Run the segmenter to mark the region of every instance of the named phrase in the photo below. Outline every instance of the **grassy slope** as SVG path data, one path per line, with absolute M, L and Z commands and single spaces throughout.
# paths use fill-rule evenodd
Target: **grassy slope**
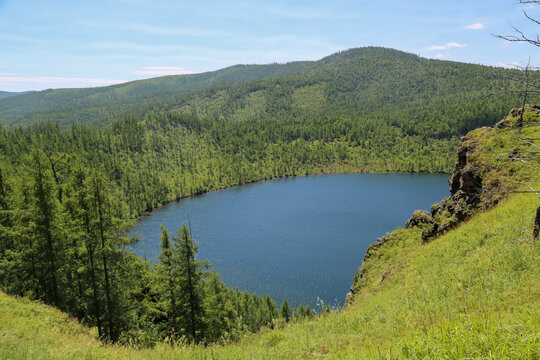
M 101 347 L 85 329 L 56 310 L 25 300 L 21 300 L 0 294 L 0 359 L 47 358 L 116 358 L 120 359 L 223 358 L 318 358 L 321 354 L 330 359 L 363 358 L 491 358 L 538 359 L 540 355 L 540 244 L 531 240 L 531 221 L 527 215 L 533 214 L 539 200 L 527 195 L 516 195 L 487 212 L 479 214 L 460 227 L 427 245 L 420 245 L 420 229 L 398 229 L 392 242 L 384 246 L 365 266 L 365 285 L 353 304 L 340 313 L 332 313 L 310 322 L 295 324 L 280 330 L 268 331 L 245 338 L 239 344 L 206 348 L 171 348 L 163 346 L 150 350 L 136 350 L 120 346 Z
M 540 359 L 540 243 L 532 240 L 532 218 L 539 203 L 537 198 L 529 194 L 514 194 L 501 201 L 498 206 L 475 215 L 467 222 L 428 244 L 421 245 L 421 228 L 399 229 L 393 232 L 390 239 L 364 264 L 360 291 L 355 295 L 354 302 L 341 312 L 332 312 L 312 321 L 294 324 L 248 336 L 236 344 L 207 347 L 170 347 L 165 345 L 142 350 L 121 346 L 104 346 L 94 339 L 94 334 L 56 310 L 41 304 L 0 294 L 0 359 L 104 359 L 248 359 L 252 358 L 279 359 L 325 358 L 330 359 L 397 359 L 401 358 L 434 359 Z M 493 161 L 492 156 L 500 149 L 509 148 L 510 132 L 481 128 L 468 135 L 469 141 L 480 140 L 470 164 L 479 166 Z M 484 182 L 497 181 L 509 176 L 518 179 L 530 176 L 534 169 L 515 162 L 503 168 L 485 167 Z M 523 129 L 522 136 L 538 136 L 538 126 Z M 537 122 L 537 114 L 529 118 Z

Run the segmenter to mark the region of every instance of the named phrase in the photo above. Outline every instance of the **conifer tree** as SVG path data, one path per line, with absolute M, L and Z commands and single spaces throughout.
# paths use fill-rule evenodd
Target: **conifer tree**
M 182 228 L 178 229 L 177 234 L 174 238 L 174 243 L 176 248 L 174 260 L 174 272 L 175 278 L 179 286 L 179 299 L 182 303 L 182 312 L 180 315 L 183 319 L 183 323 L 186 330 L 186 337 L 191 341 L 197 343 L 200 339 L 200 335 L 203 331 L 202 327 L 203 323 L 202 290 L 202 282 L 204 275 L 202 270 L 207 265 L 195 258 L 198 251 L 198 245 L 194 242 L 185 223 Z
M 291 311 L 288 304 L 286 299 L 285 299 L 282 304 L 280 308 L 280 317 L 284 319 L 287 322 L 289 322 L 291 315 Z
M 42 252 L 42 264 L 41 273 L 42 285 L 45 291 L 46 299 L 54 305 L 60 306 L 60 299 L 58 277 L 59 260 L 58 251 L 60 245 L 55 233 L 55 226 L 57 206 L 53 183 L 45 162 L 44 156 L 41 150 L 34 150 L 31 156 L 32 176 L 32 193 L 34 209 L 34 216 L 36 227 L 36 234 L 38 247 Z
M 84 248 L 84 258 L 80 260 L 85 263 L 85 275 L 88 281 L 88 289 L 91 294 L 87 307 L 92 320 L 91 323 L 97 326 L 99 338 L 104 337 L 102 322 L 102 307 L 100 297 L 101 297 L 98 278 L 99 272 L 96 256 L 96 252 L 98 247 L 96 232 L 92 229 L 92 215 L 91 211 L 92 207 L 90 189 L 90 180 L 87 176 L 86 171 L 83 167 L 79 167 L 74 172 L 71 183 L 73 215 L 79 221 L 73 225 L 78 226 L 79 230 L 78 234 Z
M 167 298 L 168 301 L 165 305 L 167 320 L 166 331 L 171 338 L 175 338 L 178 333 L 177 323 L 178 311 L 176 300 L 176 291 L 177 293 L 174 274 L 174 249 L 172 248 L 167 229 L 162 224 L 160 226 L 162 234 L 160 235 L 161 241 L 160 245 L 162 250 L 159 256 L 160 263 L 158 267 L 158 272 L 161 280 L 165 282 L 165 287 L 163 290 L 163 296 Z
M 304 317 L 309 318 L 313 318 L 314 316 L 313 312 L 310 307 L 309 305 L 306 305 L 304 309 Z

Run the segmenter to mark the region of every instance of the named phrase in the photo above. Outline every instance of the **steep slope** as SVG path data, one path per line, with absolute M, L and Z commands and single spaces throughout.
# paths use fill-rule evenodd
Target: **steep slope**
M 481 197 L 468 216 L 428 242 L 422 240 L 422 234 L 430 223 L 420 221 L 392 232 L 383 243 L 369 251 L 355 285 L 355 294 L 344 311 L 325 313 L 314 320 L 283 326 L 244 338 L 239 343 L 208 347 L 179 346 L 174 348 L 162 345 L 152 349 L 139 350 L 121 346 L 100 346 L 89 333 L 53 309 L 0 294 L 0 356 L 14 359 L 37 358 L 75 358 L 154 359 L 189 358 L 198 359 L 279 358 L 302 359 L 324 358 L 331 359 L 485 358 L 538 359 L 540 355 L 540 244 L 532 239 L 533 217 L 540 202 L 533 194 L 511 193 L 524 190 L 513 183 L 537 177 L 538 170 L 517 160 L 515 154 L 528 152 L 528 145 L 516 140 L 514 125 L 519 115 L 514 111 L 499 127 L 478 129 L 467 136 L 461 146 L 469 149 L 466 166 L 457 170 L 469 169 L 481 178 Z M 526 125 L 519 133 L 525 138 L 538 137 L 538 113 L 534 111 L 525 115 Z M 444 212 L 449 219 L 458 213 L 447 205 Z M 513 155 L 501 161 L 501 152 Z

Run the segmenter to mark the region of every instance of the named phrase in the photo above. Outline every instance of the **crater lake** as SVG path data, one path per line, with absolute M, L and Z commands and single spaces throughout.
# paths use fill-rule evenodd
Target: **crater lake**
M 208 259 L 227 286 L 263 295 L 267 293 L 280 305 L 285 297 L 291 306 L 307 303 L 316 311 L 318 298 L 330 306 L 341 306 L 353 280 L 353 275 L 360 265 L 367 247 L 379 237 L 404 224 L 416 209 L 429 210 L 430 205 L 448 195 L 448 175 L 430 174 L 340 174 L 287 178 L 245 185 L 183 199 L 169 204 L 141 218 L 129 234 L 138 234 L 141 239 L 133 248 L 135 253 L 157 263 L 160 250 L 160 223 L 172 234 L 190 219 L 193 237 L 199 244 L 198 259 Z

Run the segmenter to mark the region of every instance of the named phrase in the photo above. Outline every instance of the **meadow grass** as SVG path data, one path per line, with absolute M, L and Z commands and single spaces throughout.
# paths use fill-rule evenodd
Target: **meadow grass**
M 421 245 L 420 229 L 397 229 L 391 239 L 363 267 L 364 274 L 362 286 L 353 303 L 342 310 L 319 316 L 316 320 L 297 323 L 247 336 L 237 343 L 206 347 L 161 345 L 151 349 L 138 349 L 127 346 L 105 345 L 94 339 L 94 333 L 57 310 L 36 302 L 0 294 L 0 359 L 327 359 L 540 359 L 540 244 L 532 239 L 532 218 L 539 201 L 532 196 L 522 194 L 512 196 L 493 209 L 478 214 L 461 226 L 428 244 Z

